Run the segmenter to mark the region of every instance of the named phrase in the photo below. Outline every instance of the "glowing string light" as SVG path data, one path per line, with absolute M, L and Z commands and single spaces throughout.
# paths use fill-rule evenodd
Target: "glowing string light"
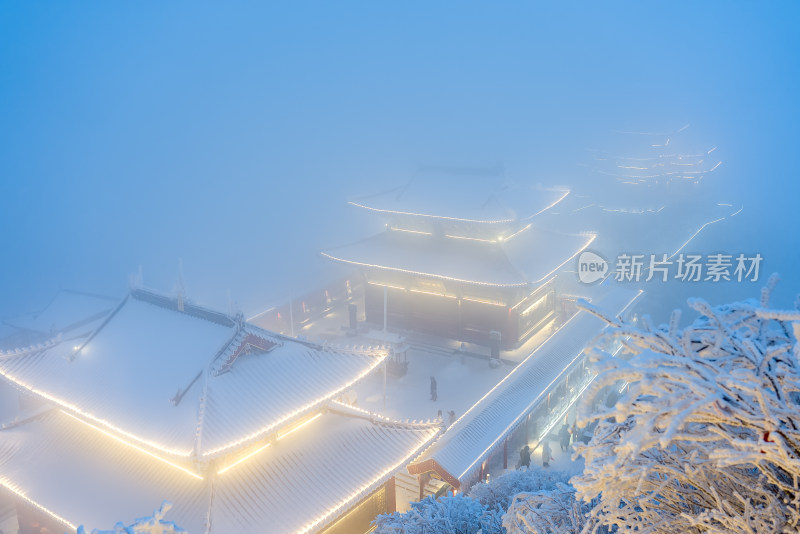
M 462 236 L 450 234 L 445 234 L 445 237 L 453 239 L 465 240 L 488 243 L 494 243 L 498 242 L 497 240 L 482 238 L 473 237 L 467 236 Z
M 392 227 L 390 228 L 392 231 L 396 231 L 408 233 L 424 235 L 429 235 L 427 236 L 433 235 L 432 232 L 421 231 L 408 229 L 405 229 L 397 227 Z
M 319 413 L 309 419 L 281 434 L 275 439 L 278 441 L 284 439 L 295 432 L 306 426 L 321 416 L 323 414 Z
M 301 407 L 287 414 L 283 417 L 241 438 L 236 439 L 203 453 L 203 457 L 207 458 L 225 451 L 247 444 L 263 437 L 281 425 L 294 418 L 304 413 L 309 411 L 320 404 L 336 396 L 347 389 L 370 373 L 386 359 L 388 355 L 388 351 L 377 351 L 381 356 L 374 356 L 374 361 L 361 373 L 353 379 L 325 395 L 321 396 Z
M 39 389 L 29 384 L 5 370 L 0 369 L 0 374 L 24 389 L 73 413 L 102 425 L 107 428 L 118 434 L 154 449 L 165 453 L 169 455 L 174 456 L 189 458 L 191 454 L 191 449 L 179 449 L 169 448 L 158 443 L 142 438 L 124 430 L 101 418 L 84 411 L 75 405 Z
M 7 371 L 0 369 L 0 374 L 21 387 L 38 396 L 54 403 L 65 409 L 64 413 L 86 424 L 102 430 L 84 419 L 87 419 L 99 424 L 115 433 L 109 435 L 129 445 L 160 459 L 161 457 L 120 438 L 116 434 L 168 455 L 189 459 L 192 453 L 192 449 L 179 449 L 169 448 L 158 443 L 142 438 L 120 428 L 101 418 L 82 410 L 77 406 L 36 388 L 30 385 Z M 259 439 L 289 420 L 307 411 L 337 395 L 350 387 L 373 371 L 389 354 L 384 351 L 374 351 L 379 355 L 373 356 L 374 360 L 364 371 L 348 382 L 325 395 L 318 398 L 291 412 L 254 432 L 203 453 L 204 458 Z M 196 475 L 189 471 L 194 477 Z
M 217 474 L 223 474 L 235 466 L 241 463 L 255 455 L 272 445 L 272 442 L 269 442 L 244 456 L 218 471 Z
M 7 479 L 3 477 L 0 477 L 0 486 L 2 486 L 24 501 L 70 528 L 71 530 L 76 531 L 77 527 L 69 521 L 31 499 L 20 489 Z
M 423 442 L 405 453 L 400 461 L 396 463 L 334 505 L 317 518 L 297 530 L 295 534 L 306 534 L 312 531 L 321 525 L 325 521 L 335 517 L 337 513 L 341 513 L 349 503 L 366 493 L 372 488 L 401 468 L 406 462 L 408 458 L 414 455 L 425 446 L 441 432 L 441 429 L 436 428 L 432 428 L 428 430 Z
M 350 260 L 334 256 L 322 251 L 322 255 L 330 259 L 344 263 L 370 268 L 380 269 L 420 276 L 452 281 L 485 286 L 496 287 L 523 287 L 527 286 L 528 282 L 509 283 L 505 284 L 501 283 L 484 282 L 453 277 L 400 268 L 367 263 Z
M 82 423 L 87 426 L 117 441 L 122 444 L 141 452 L 157 460 L 181 471 L 199 480 L 205 479 L 200 475 L 194 472 L 157 455 L 147 450 L 125 440 L 115 435 L 72 414 L 64 410 L 60 410 L 63 414 Z

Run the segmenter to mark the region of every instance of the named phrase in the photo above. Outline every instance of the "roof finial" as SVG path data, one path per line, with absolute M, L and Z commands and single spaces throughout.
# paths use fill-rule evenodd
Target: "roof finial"
M 131 290 L 138 289 L 143 287 L 143 279 L 142 268 L 141 263 L 138 267 L 138 272 L 129 275 L 129 286 Z
M 183 312 L 184 310 L 185 290 L 183 278 L 183 274 L 182 259 L 179 258 L 178 276 L 177 285 L 177 303 L 178 311 Z

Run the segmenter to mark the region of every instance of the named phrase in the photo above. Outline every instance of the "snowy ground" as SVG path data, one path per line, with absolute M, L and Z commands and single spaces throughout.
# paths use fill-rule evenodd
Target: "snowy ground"
M 384 379 L 380 368 L 359 383 L 349 394 L 354 394 L 358 407 L 398 419 L 434 419 L 440 409 L 446 422 L 450 410 L 454 411 L 457 417 L 461 415 L 512 370 L 515 364 L 531 351 L 544 338 L 529 341 L 517 351 L 501 353 L 505 363 L 495 368 L 489 367 L 489 348 L 470 344 L 465 345 L 466 355 L 457 351 L 461 343 L 446 338 L 403 331 L 398 332 L 389 325 L 390 335 L 405 337 L 405 342 L 411 346 L 407 353 L 408 371 L 405 376 L 395 377 L 388 373 L 386 383 L 386 403 L 384 409 Z M 373 328 L 370 334 L 365 331 L 363 294 L 356 290 L 361 335 L 354 337 L 347 336 L 348 317 L 344 303 L 336 307 L 324 316 L 295 329 L 295 334 L 309 340 L 343 346 L 352 346 L 376 344 L 383 328 Z M 435 376 L 437 384 L 437 401 L 430 400 L 430 376 Z
M 584 460 L 581 456 L 573 460 L 574 452 L 574 446 L 572 446 L 566 451 L 562 451 L 559 444 L 556 434 L 551 434 L 547 440 L 552 451 L 551 456 L 554 460 L 551 460 L 549 469 L 566 472 L 572 475 L 583 472 L 584 464 Z M 540 444 L 533 452 L 531 456 L 531 465 L 542 466 L 542 448 Z
M 355 389 L 358 407 L 399 419 L 430 419 L 436 417 L 439 409 L 447 421 L 447 413 L 452 410 L 459 417 L 510 371 L 514 366 L 504 364 L 494 369 L 489 366 L 489 360 L 473 356 L 447 355 L 419 350 L 412 347 L 408 353 L 408 372 L 405 376 L 397 378 L 388 376 L 386 382 L 386 406 L 384 410 L 383 376 L 381 372 L 374 373 L 361 382 Z M 430 376 L 434 376 L 437 382 L 437 401 L 430 400 Z

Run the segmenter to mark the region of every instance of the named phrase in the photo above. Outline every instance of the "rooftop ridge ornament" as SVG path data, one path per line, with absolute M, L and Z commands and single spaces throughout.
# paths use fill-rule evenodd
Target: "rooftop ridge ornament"
M 218 376 L 230 371 L 237 359 L 241 356 L 255 350 L 266 352 L 273 350 L 276 347 L 282 346 L 282 343 L 270 340 L 258 335 L 247 332 L 244 336 L 235 346 L 235 348 L 220 366 L 213 372 L 213 376 Z
M 231 327 L 237 326 L 235 320 L 227 314 L 191 303 L 192 302 L 185 298 L 183 312 L 198 318 L 224 326 Z M 143 288 L 132 289 L 130 294 L 134 298 L 170 310 L 177 310 L 176 303 L 174 298 L 151 289 Z
M 36 344 L 4 350 L 0 350 L 0 358 L 9 358 L 26 355 L 32 353 L 46 350 L 61 343 L 62 333 L 58 333 L 56 336 Z

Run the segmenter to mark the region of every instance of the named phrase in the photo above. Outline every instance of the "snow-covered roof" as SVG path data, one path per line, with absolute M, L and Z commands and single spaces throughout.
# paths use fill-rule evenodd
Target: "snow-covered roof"
M 592 234 L 568 235 L 529 226 L 510 239 L 495 241 L 453 238 L 390 230 L 351 244 L 324 251 L 324 255 L 334 260 L 369 268 L 476 284 L 506 287 L 520 287 L 543 282 L 551 276 L 563 265 L 591 243 L 594 238 Z
M 420 173 L 405 185 L 379 193 L 360 197 L 350 201 L 352 205 L 387 215 L 397 215 L 426 218 L 433 218 L 483 224 L 498 224 L 525 221 L 559 203 L 570 191 L 563 189 L 548 189 L 505 183 L 483 176 L 441 173 Z
M 598 235 L 597 239 L 592 245 L 592 249 L 604 256 L 613 265 L 618 254 L 662 254 L 674 255 L 680 252 L 689 253 L 697 251 L 690 242 L 705 232 L 713 230 L 720 224 L 737 216 L 743 210 L 741 205 L 710 201 L 702 198 L 688 199 L 682 205 L 671 202 L 662 195 L 658 199 L 662 204 L 654 204 L 649 208 L 623 197 L 616 199 L 617 203 L 605 205 L 595 197 L 580 197 L 576 195 L 559 207 L 558 212 L 549 213 L 538 219 L 538 226 L 566 232 L 572 232 L 587 229 Z
M 601 319 L 584 311 L 580 311 L 525 359 L 520 364 L 461 417 L 429 448 L 409 465 L 409 471 L 413 474 L 435 471 L 456 487 L 469 477 L 498 445 L 510 434 L 538 402 L 548 393 L 559 377 L 570 371 L 573 365 L 579 361 L 586 343 L 605 326 Z M 610 313 L 620 313 L 632 303 L 640 293 L 616 288 L 592 303 Z M 606 288 L 591 288 L 598 292 Z
M 145 290 L 135 290 L 109 315 L 104 324 L 81 345 L 65 342 L 32 348 L 26 352 L 0 355 L 0 374 L 20 388 L 33 393 L 102 428 L 157 453 L 187 463 L 191 460 L 202 462 L 231 453 L 278 430 L 322 405 L 374 369 L 385 358 L 385 351 L 339 352 L 269 332 L 223 314 L 188 304 L 179 312 L 176 301 Z
M 717 147 L 707 147 L 700 149 L 682 133 L 690 126 L 688 124 L 676 131 L 668 132 L 611 132 L 606 139 L 607 144 L 615 146 L 615 151 L 601 150 L 592 151 L 592 158 L 589 164 L 594 171 L 602 175 L 613 177 L 619 182 L 630 185 L 667 184 L 677 181 L 696 183 L 702 180 L 704 176 L 716 170 L 721 163 L 715 152 Z
M 227 471 L 199 479 L 157 461 L 141 450 L 121 444 L 113 437 L 77 421 L 59 409 L 24 424 L 0 431 L 0 484 L 37 508 L 74 529 L 80 524 L 93 528 L 109 528 L 118 521 L 128 521 L 156 507 L 165 499 L 174 504 L 168 518 L 192 533 L 265 532 L 317 532 L 383 484 L 438 435 L 439 423 L 397 423 L 332 403 L 329 410 L 283 439 L 275 441 Z
M 52 335 L 80 330 L 83 334 L 90 332 L 119 302 L 118 298 L 70 290 L 61 289 L 49 304 L 39 311 L 4 320 L 3 322 L 18 329 L 38 332 L 48 335 Z

